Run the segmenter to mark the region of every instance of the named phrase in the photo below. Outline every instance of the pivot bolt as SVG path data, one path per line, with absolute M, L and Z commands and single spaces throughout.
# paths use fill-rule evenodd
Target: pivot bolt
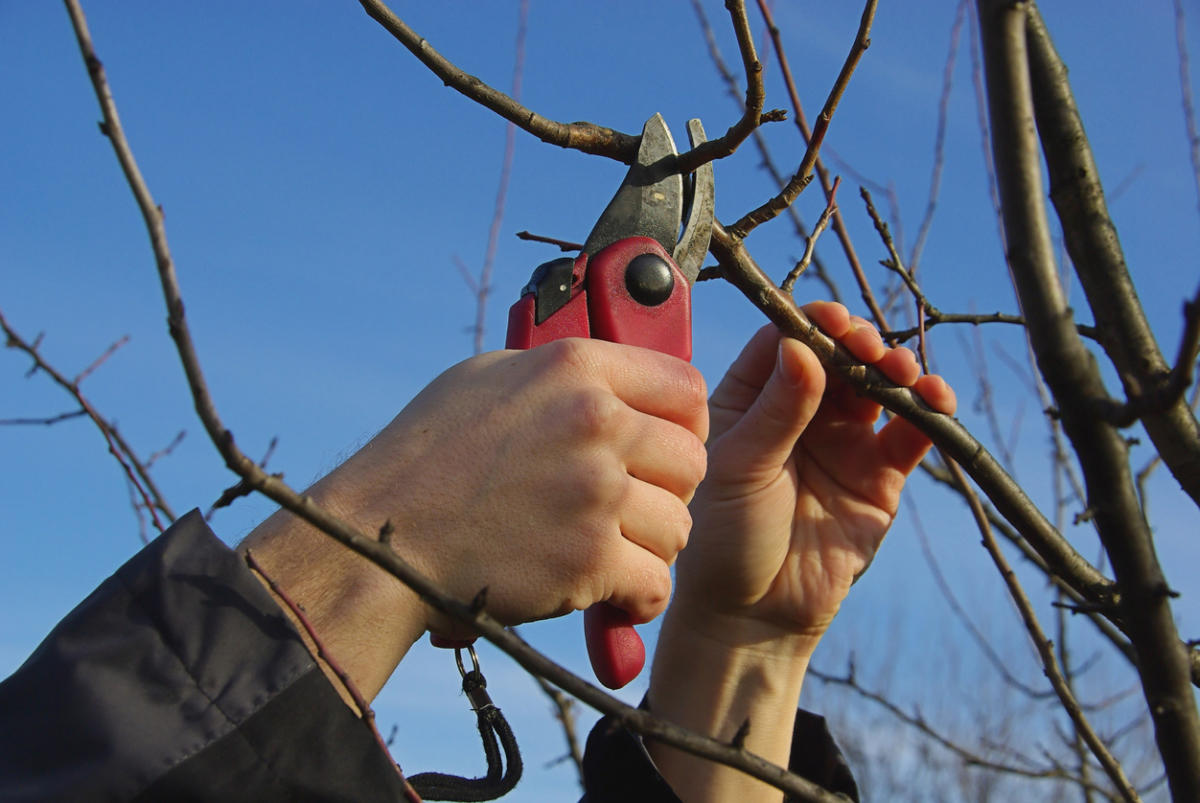
M 625 278 L 626 287 L 631 297 L 644 306 L 653 307 L 664 303 L 671 295 L 675 282 L 673 273 L 668 262 L 658 255 L 651 253 L 644 253 L 631 260 L 626 269 Z

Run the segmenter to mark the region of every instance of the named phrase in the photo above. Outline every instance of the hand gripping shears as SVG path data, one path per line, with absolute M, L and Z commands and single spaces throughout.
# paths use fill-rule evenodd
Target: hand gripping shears
M 595 338 L 654 349 L 687 360 L 691 359 L 691 290 L 707 253 L 713 218 L 714 193 L 712 164 L 705 164 L 686 178 L 675 171 L 677 152 L 669 129 L 660 114 L 653 115 L 644 126 L 637 157 L 615 195 L 588 236 L 579 257 L 557 259 L 538 266 L 510 312 L 506 347 L 523 350 L 564 337 Z M 589 656 L 598 680 L 611 689 L 623 687 L 642 670 L 646 651 L 626 612 L 607 603 L 598 603 L 585 611 L 585 633 Z M 693 148 L 706 140 L 699 119 L 688 121 L 688 136 Z

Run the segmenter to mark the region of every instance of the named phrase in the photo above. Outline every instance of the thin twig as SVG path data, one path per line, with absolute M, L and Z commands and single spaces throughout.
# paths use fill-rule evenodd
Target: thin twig
M 877 302 L 858 257 L 840 209 L 834 213 L 832 225 L 860 290 L 860 294 L 878 327 L 886 339 L 893 343 L 887 334 L 890 328 L 882 310 Z M 793 118 L 806 146 L 812 142 L 814 134 L 807 121 L 782 43 L 780 32 L 775 23 L 768 4 L 759 0 L 759 7 L 770 32 L 779 62 L 781 72 L 792 106 Z M 814 169 L 827 199 L 833 188 L 829 172 L 825 167 L 819 153 L 814 162 Z M 825 148 L 826 152 L 832 153 L 832 149 Z
M 729 234 L 737 240 L 743 240 L 757 226 L 774 218 L 793 202 L 812 179 L 814 166 L 835 110 L 859 60 L 870 44 L 870 32 L 878 0 L 867 0 L 853 44 L 840 72 L 831 89 L 808 142 L 808 147 L 794 176 L 780 193 L 756 209 L 748 213 L 728 228 Z
M 1198 130 L 1191 82 L 1189 56 L 1186 37 L 1186 22 L 1182 0 L 1174 0 L 1174 12 L 1176 39 L 1178 54 L 1181 97 L 1194 181 L 1196 185 L 1198 207 L 1200 207 L 1200 130 Z
M 511 175 L 515 149 L 516 124 L 510 120 L 505 128 L 505 144 L 499 181 L 483 264 L 474 287 L 476 298 L 476 314 L 473 330 L 473 352 L 477 355 L 483 352 L 487 306 L 490 294 L 495 258 Z M 520 0 L 511 91 L 513 100 L 520 103 L 525 57 L 525 47 L 529 8 L 529 0 Z
M 803 255 L 781 284 L 781 288 L 784 292 L 791 293 L 798 278 L 807 270 L 813 259 L 817 239 L 826 228 L 837 209 L 836 198 L 836 192 L 840 182 L 840 177 L 835 182 L 828 199 L 827 205 L 810 234 L 806 239 L 806 246 Z
M 74 410 L 47 417 L 20 417 L 16 418 L 0 419 L 0 426 L 38 426 L 36 425 L 48 426 L 52 425 L 76 418 L 89 415 L 85 409 Z
M 912 727 L 945 749 L 956 755 L 968 765 L 1001 773 L 1033 779 L 1064 780 L 1080 784 L 1087 782 L 1059 767 L 1036 769 L 1020 767 L 991 760 L 967 749 L 933 727 L 919 714 L 910 714 L 882 694 L 863 687 L 856 678 L 852 669 L 843 675 L 836 675 L 810 666 L 806 673 L 822 682 L 847 688 L 856 694 L 882 707 L 898 720 Z M 1090 784 L 1091 788 L 1108 796 L 1108 791 Z
M 507 95 L 494 89 L 476 77 L 464 72 L 437 52 L 429 42 L 410 28 L 382 0 L 359 0 L 365 11 L 448 86 L 496 113 L 547 143 L 632 163 L 636 158 L 640 137 L 586 122 L 563 123 L 548 119 L 523 106 Z
M 1016 606 L 1041 658 L 1043 669 L 1065 711 L 1071 719 L 1079 736 L 1088 746 L 1126 802 L 1137 803 L 1141 799 L 1126 776 L 1123 769 L 1091 726 L 1065 679 L 1054 653 L 1053 645 L 1045 636 L 1032 605 L 999 547 L 982 506 L 955 462 L 944 454 L 944 461 L 962 490 L 977 524 L 985 548 L 995 564 Z
M 731 155 L 763 122 L 783 120 L 784 111 L 775 110 L 763 115 L 765 92 L 762 74 L 763 68 L 758 58 L 745 7 L 744 0 L 726 0 L 726 5 L 738 45 L 746 78 L 746 89 L 741 116 L 722 137 L 703 143 L 679 158 L 677 169 L 681 174 L 691 173 L 702 164 Z
M 955 19 L 951 29 L 949 51 L 944 65 L 942 91 L 939 99 L 934 147 L 934 164 L 931 173 L 930 186 L 926 209 L 908 259 L 909 269 L 915 276 L 926 240 L 931 229 L 937 204 L 945 158 L 945 142 L 949 104 L 952 88 L 954 71 L 959 43 L 964 20 L 968 10 L 969 0 L 960 0 L 956 10 Z
M 971 637 L 985 657 L 1006 683 L 1032 699 L 1041 700 L 1053 696 L 1053 691 L 1046 689 L 1036 689 L 1017 678 L 1008 668 L 1009 659 L 999 655 L 989 641 L 974 623 L 953 592 L 940 568 L 919 515 L 919 508 L 910 498 L 906 498 L 908 506 L 921 547 L 922 554 L 940 592 L 955 616 L 961 621 Z
M 889 259 L 881 260 L 881 264 L 898 275 L 913 298 L 916 305 L 918 324 L 916 328 L 918 339 L 918 353 L 924 370 L 928 372 L 927 346 L 925 337 L 927 316 L 936 316 L 940 312 L 929 303 L 910 269 L 905 267 L 890 233 L 888 225 L 880 218 L 869 192 L 865 187 L 860 187 L 860 194 L 864 201 L 869 215 L 889 254 Z
M 727 95 L 740 107 L 743 103 L 738 81 L 722 57 L 716 38 L 702 3 L 698 0 L 692 0 L 692 5 L 706 42 L 711 59 L 726 87 Z M 786 186 L 787 179 L 778 167 L 760 130 L 756 129 L 753 133 L 754 142 L 762 160 L 762 166 L 769 172 L 777 187 Z M 831 300 L 841 302 L 841 293 L 818 254 L 814 251 L 812 259 L 812 270 L 804 275 L 814 277 L 826 287 Z M 810 233 L 794 206 L 787 207 L 787 212 L 797 236 L 806 241 Z M 778 32 L 767 19 L 767 32 L 777 38 Z M 715 275 L 708 274 L 696 279 L 700 281 L 710 278 L 720 278 L 719 274 Z M 819 159 L 817 164 L 819 173 L 822 165 Z
M 109 348 L 77 375 L 73 381 L 73 385 L 79 385 L 113 355 L 118 350 L 130 340 L 129 335 L 124 335 L 119 339 L 108 347 Z
M 34 369 L 42 371 L 67 392 L 80 407 L 80 413 L 55 416 L 57 420 L 86 415 L 98 429 L 108 445 L 108 451 L 118 463 L 134 491 L 141 507 L 148 511 L 155 527 L 161 532 L 166 526 L 160 517 L 159 512 L 168 519 L 167 523 L 174 520 L 176 516 L 163 495 L 149 475 L 146 467 L 115 427 L 100 414 L 80 390 L 79 382 L 114 351 L 116 346 L 111 347 L 87 369 L 80 373 L 74 381 L 68 379 L 44 359 L 37 347 L 40 337 L 32 343 L 27 342 L 14 330 L 0 312 L 0 327 L 5 333 L 7 346 L 22 351 L 33 360 Z M 142 540 L 147 541 L 146 535 L 142 532 Z M 44 420 L 39 423 L 54 423 L 49 420 Z
M 520 231 L 515 235 L 520 239 L 528 241 L 544 243 L 557 246 L 563 252 L 568 252 L 581 251 L 583 247 L 582 243 L 575 242 L 534 234 L 527 231 Z

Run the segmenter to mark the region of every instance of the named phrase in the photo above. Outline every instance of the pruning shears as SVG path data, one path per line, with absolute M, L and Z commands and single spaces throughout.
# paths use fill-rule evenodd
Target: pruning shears
M 510 311 L 506 347 L 523 350 L 564 337 L 595 338 L 654 349 L 687 360 L 691 359 L 691 293 L 709 245 L 714 208 L 713 169 L 707 163 L 685 178 L 674 170 L 678 153 L 664 118 L 657 113 L 645 123 L 637 156 L 615 195 L 594 226 L 577 258 L 564 257 L 539 265 Z M 619 689 L 636 677 L 644 665 L 645 649 L 626 612 L 607 603 L 598 603 L 585 611 L 585 633 L 589 656 L 597 678 L 608 688 Z M 692 119 L 687 127 L 692 148 L 706 140 L 700 120 Z

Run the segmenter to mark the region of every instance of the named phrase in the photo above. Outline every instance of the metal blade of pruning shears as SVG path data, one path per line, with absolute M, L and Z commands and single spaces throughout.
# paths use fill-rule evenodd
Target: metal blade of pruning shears
M 642 236 L 656 240 L 673 258 L 689 283 L 694 283 L 708 248 L 712 222 L 714 197 L 712 164 L 707 163 L 686 179 L 675 171 L 678 153 L 671 134 L 661 114 L 656 114 L 645 123 L 637 158 L 618 190 L 586 239 L 582 252 L 594 255 L 610 244 L 629 237 Z M 688 133 L 692 148 L 707 140 L 699 119 L 688 121 Z

